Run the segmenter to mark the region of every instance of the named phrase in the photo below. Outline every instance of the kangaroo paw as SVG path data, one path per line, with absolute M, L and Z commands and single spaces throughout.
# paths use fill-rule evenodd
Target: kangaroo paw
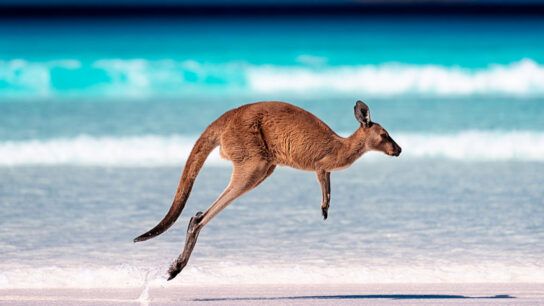
M 184 251 L 177 260 L 173 263 L 172 264 L 168 271 L 169 276 L 168 281 L 169 281 L 175 278 L 183 269 L 187 264 L 189 259 L 186 252 Z
M 172 265 L 168 271 L 169 275 L 168 279 L 167 280 L 169 281 L 175 278 L 181 271 L 181 269 L 176 267 L 174 266 L 176 265 Z
M 322 208 L 322 213 L 324 220 L 326 220 L 328 216 L 328 206 L 324 207 L 320 207 Z

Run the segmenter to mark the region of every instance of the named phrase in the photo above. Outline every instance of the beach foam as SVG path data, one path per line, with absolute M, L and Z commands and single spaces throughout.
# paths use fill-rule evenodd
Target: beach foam
M 337 66 L 326 65 L 326 59 L 319 57 L 320 64 L 313 64 L 317 60 L 306 55 L 297 65 L 256 65 L 241 61 L 221 63 L 202 63 L 191 60 L 102 59 L 86 62 L 74 59 L 36 62 L 19 59 L 0 62 L 0 83 L 3 87 L 0 96 L 8 98 L 79 97 L 95 97 L 118 98 L 122 97 L 141 98 L 198 95 L 223 95 L 227 93 L 239 95 L 287 94 L 292 95 L 342 97 L 362 96 L 369 97 L 383 97 L 407 95 L 420 95 L 431 96 L 504 95 L 518 97 L 544 97 L 544 66 L 530 59 L 525 59 L 505 65 L 491 64 L 485 68 L 469 68 L 426 64 L 420 65 L 397 63 L 387 63 L 367 65 Z
M 197 138 L 177 135 L 167 136 L 147 135 L 149 136 L 119 137 L 101 137 L 81 136 L 74 138 L 66 138 L 43 140 L 9 141 L 0 142 L 0 166 L 35 165 L 72 165 L 95 166 L 147 166 L 180 165 L 186 160 Z M 400 158 L 442 158 L 458 160 L 491 161 L 517 160 L 526 161 L 544 161 L 544 133 L 524 131 L 509 132 L 466 131 L 455 134 L 412 134 L 406 133 L 394 134 L 394 138 L 404 150 Z M 221 160 L 217 148 L 211 154 L 206 163 L 218 166 L 230 165 L 227 161 Z M 364 158 L 380 158 L 382 154 L 370 153 Z
M 146 286 L 155 287 L 180 284 L 206 285 L 221 284 L 324 284 L 425 283 L 544 283 L 544 276 L 540 267 L 529 265 L 524 266 L 490 262 L 482 262 L 475 265 L 452 264 L 442 265 L 395 265 L 377 266 L 356 264 L 337 266 L 326 263 L 321 265 L 291 264 L 251 265 L 247 266 L 223 262 L 202 266 L 190 265 L 172 282 L 166 282 L 166 266 L 162 267 L 145 268 L 128 265 L 93 267 L 68 267 L 64 268 L 56 266 L 42 267 L 26 267 L 0 271 L 0 289 L 31 288 L 130 288 Z

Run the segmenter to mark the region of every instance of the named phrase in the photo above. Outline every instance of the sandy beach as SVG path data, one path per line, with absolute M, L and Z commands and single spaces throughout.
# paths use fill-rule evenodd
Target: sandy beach
M 418 304 L 441 305 L 466 304 L 477 305 L 536 305 L 544 303 L 544 284 L 504 283 L 506 284 L 366 284 L 332 285 L 230 285 L 169 286 L 150 288 L 145 293 L 145 288 L 121 289 L 108 288 L 100 289 L 28 289 L 0 290 L 0 304 L 7 305 L 81 305 L 128 304 L 151 305 L 253 305 L 257 303 L 264 305 L 375 305 L 401 304 L 406 305 Z

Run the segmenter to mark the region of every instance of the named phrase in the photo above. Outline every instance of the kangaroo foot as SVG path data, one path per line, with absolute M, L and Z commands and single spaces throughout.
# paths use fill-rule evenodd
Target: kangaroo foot
M 328 210 L 329 206 L 327 205 L 328 206 L 324 206 L 320 207 L 322 208 L 322 213 L 324 220 L 326 220 L 328 216 Z
M 185 246 L 183 252 L 172 265 L 168 270 L 169 276 L 168 280 L 175 278 L 182 270 L 187 264 L 192 251 L 195 245 L 200 229 L 199 225 L 202 218 L 202 212 L 198 212 L 195 216 L 191 218 L 188 228 L 187 232 L 187 236 Z
M 172 265 L 168 271 L 169 275 L 168 279 L 167 280 L 169 281 L 173 279 L 180 273 L 183 268 L 184 267 L 179 266 L 179 268 L 176 264 L 176 266 Z

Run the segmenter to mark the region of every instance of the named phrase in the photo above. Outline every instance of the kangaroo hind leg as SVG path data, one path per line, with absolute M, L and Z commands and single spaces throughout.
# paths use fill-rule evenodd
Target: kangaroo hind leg
M 172 265 L 169 270 L 169 280 L 173 279 L 187 264 L 190 256 L 195 245 L 199 233 L 204 226 L 214 217 L 234 200 L 255 187 L 261 183 L 265 178 L 271 174 L 275 167 L 268 162 L 261 160 L 253 160 L 238 164 L 234 164 L 234 167 L 230 183 L 219 197 L 204 213 L 200 212 L 191 218 L 188 228 L 185 246 L 183 251 L 177 259 Z

